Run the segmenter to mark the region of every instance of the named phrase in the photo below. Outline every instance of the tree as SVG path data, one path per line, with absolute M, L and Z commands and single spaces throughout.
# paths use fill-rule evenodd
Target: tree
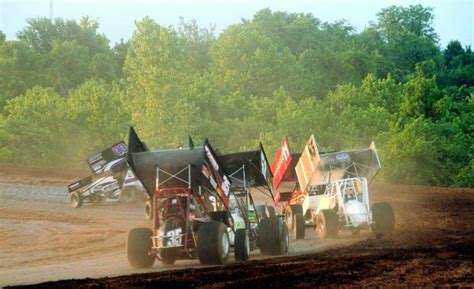
M 465 85 L 470 87 L 474 86 L 474 53 L 472 52 L 470 47 L 463 48 L 459 41 L 451 41 L 443 52 L 445 67 L 438 72 L 438 82 L 441 87 L 459 87 Z
M 426 79 L 419 69 L 418 77 L 407 82 L 404 86 L 403 99 L 400 105 L 400 122 L 411 118 L 414 119 L 423 116 L 427 118 L 436 118 L 436 110 L 435 103 L 442 97 L 442 93 L 437 86 L 435 77 L 427 78 Z
M 11 99 L 24 93 L 26 89 L 32 88 L 36 84 L 40 84 L 44 82 L 44 73 L 39 73 L 43 66 L 44 58 L 39 54 L 34 51 L 23 41 L 6 41 L 0 44 L 0 112 L 3 111 L 7 100 Z
M 67 160 L 67 156 L 65 153 L 65 136 L 68 128 L 68 124 L 66 116 L 65 101 L 52 89 L 35 86 L 24 94 L 8 101 L 5 108 L 6 112 L 6 117 L 0 129 L 0 134 L 8 134 L 6 146 L 15 163 L 45 165 L 60 164 Z M 5 148 L 3 152 L 5 155 Z
M 209 50 L 212 44 L 215 40 L 214 31 L 214 27 L 211 26 L 209 29 L 200 28 L 195 20 L 188 23 L 184 21 L 184 19 L 180 17 L 180 22 L 177 28 L 178 36 L 183 40 L 186 45 L 187 57 L 188 57 L 187 61 L 191 68 L 194 73 L 199 72 L 203 72 L 209 69 L 211 62 L 209 54 Z
M 257 11 L 250 22 L 245 21 L 243 25 L 250 26 L 259 32 L 258 33 L 271 39 L 275 45 L 282 49 L 288 48 L 293 55 L 297 56 L 307 49 L 315 48 L 319 44 L 318 41 L 321 23 L 319 19 L 315 18 L 312 14 L 294 13 L 290 13 L 279 11 L 272 12 L 269 8 Z
M 81 18 L 80 24 L 73 20 L 69 20 L 65 21 L 61 18 L 57 18 L 53 21 L 45 17 L 27 19 L 28 26 L 17 33 L 18 40 L 23 40 L 31 46 L 36 51 L 43 54 L 49 53 L 54 48 L 54 42 L 62 42 L 66 41 L 70 42 L 74 41 L 88 48 L 90 52 L 103 53 L 109 51 L 109 40 L 103 35 L 97 33 L 99 24 L 96 20 L 92 20 L 86 16 Z
M 187 52 L 183 47 L 183 40 L 179 38 L 174 29 L 160 26 L 149 18 L 145 18 L 141 21 L 136 23 L 137 29 L 130 41 L 124 70 L 127 88 L 124 104 L 131 115 L 132 121 L 145 140 L 153 146 L 166 147 L 176 147 L 192 129 L 197 108 L 190 103 L 188 87 L 192 81 L 188 73 Z
M 255 29 L 249 25 L 242 24 L 229 27 L 223 32 L 211 48 L 211 52 L 212 64 L 211 71 L 214 83 L 218 85 L 220 92 L 225 95 L 233 92 L 238 91 L 245 95 L 271 96 L 277 90 L 282 86 L 291 91 L 298 91 L 299 77 L 302 72 L 297 65 L 297 60 L 287 48 L 282 50 L 268 37 L 264 36 Z
M 383 177 L 389 181 L 416 184 L 429 184 L 438 185 L 442 184 L 443 168 L 443 163 L 439 161 L 439 156 L 436 145 L 433 141 L 430 141 L 432 130 L 432 123 L 421 116 L 421 117 L 412 120 L 402 129 L 396 126 L 392 127 L 388 141 L 383 146 L 381 150 L 381 157 L 385 167 L 382 171 Z
M 395 76 L 405 77 L 409 74 L 414 72 L 417 63 L 430 59 L 437 59 L 439 56 L 439 50 L 437 46 L 438 41 L 438 37 L 433 28 L 433 17 L 432 8 L 426 7 L 419 5 L 410 5 L 409 7 L 393 6 L 383 9 L 377 16 L 378 22 L 372 26 L 380 35 L 385 44 L 383 48 L 383 54 L 393 62 L 398 71 Z
M 40 56 L 39 68 L 31 72 L 40 75 L 44 75 L 42 83 L 35 82 L 31 85 L 39 84 L 44 86 L 53 87 L 64 96 L 72 88 L 92 77 L 99 78 L 109 81 L 116 79 L 117 75 L 114 55 L 109 46 L 109 41 L 104 35 L 98 34 L 98 22 L 87 17 L 83 17 L 78 24 L 75 20 L 65 21 L 59 18 L 55 19 L 54 22 L 47 18 L 33 18 L 27 20 L 28 26 L 17 33 L 17 37 L 31 49 L 35 53 Z
M 69 147 L 73 148 L 74 154 L 71 149 L 71 155 L 78 163 L 91 154 L 111 145 L 111 144 L 126 138 L 126 134 L 130 120 L 130 116 L 124 109 L 121 100 L 123 93 L 116 84 L 110 85 L 103 81 L 93 79 L 83 83 L 75 89 L 69 91 L 66 104 L 67 110 L 67 116 L 70 122 L 70 130 L 75 132 L 66 137 Z
M 129 42 L 124 42 L 121 38 L 120 42 L 116 43 L 113 49 L 113 53 L 114 59 L 113 63 L 115 64 L 114 70 L 116 75 L 117 79 L 121 79 L 123 76 L 123 70 L 126 58 L 128 51 Z

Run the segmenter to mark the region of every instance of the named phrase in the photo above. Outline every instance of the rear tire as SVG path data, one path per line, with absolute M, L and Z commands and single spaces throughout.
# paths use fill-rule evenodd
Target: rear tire
M 390 234 L 394 231 L 395 219 L 393 209 L 390 204 L 385 202 L 375 203 L 372 207 L 372 218 L 374 223 L 371 226 L 373 232 L 376 237 L 380 238 L 384 235 Z
M 249 259 L 250 253 L 250 244 L 249 233 L 247 229 L 237 229 L 235 234 L 234 253 L 236 262 L 237 261 L 246 261 Z
M 128 260 L 130 265 L 135 268 L 148 268 L 153 266 L 155 260 L 155 256 L 148 255 L 152 247 L 152 240 L 151 238 L 153 234 L 151 229 L 147 228 L 136 228 L 129 231 L 127 242 L 127 250 Z
M 317 220 L 316 228 L 318 236 L 321 239 L 337 238 L 338 232 L 338 216 L 334 211 L 330 210 L 321 210 L 318 215 Z
M 70 197 L 71 199 L 71 206 L 74 208 L 78 208 L 82 206 L 83 202 L 82 194 L 76 191 L 75 190 L 74 192 L 72 192 Z
M 272 206 L 267 206 L 268 214 L 269 217 L 272 218 L 270 217 L 275 217 L 276 215 L 275 208 Z
M 215 265 L 224 264 L 227 260 L 229 256 L 230 246 L 230 242 L 229 237 L 227 231 L 227 227 L 223 223 L 215 221 L 207 222 L 201 224 L 198 230 L 197 235 L 197 253 L 200 263 L 206 265 Z
M 127 188 L 123 190 L 121 194 L 121 201 L 125 203 L 135 203 L 137 200 L 137 194 L 136 190 L 129 188 Z
M 305 222 L 304 217 L 302 214 L 298 213 L 294 215 L 294 235 L 296 240 L 304 239 L 305 235 Z
M 266 255 L 280 255 L 287 252 L 289 245 L 289 241 L 288 230 L 286 224 L 278 217 L 274 217 L 270 218 L 264 219 L 258 224 L 258 241 L 259 247 L 262 253 Z
M 145 218 L 148 220 L 152 220 L 153 218 L 153 200 L 151 199 L 147 199 L 147 201 L 145 203 Z

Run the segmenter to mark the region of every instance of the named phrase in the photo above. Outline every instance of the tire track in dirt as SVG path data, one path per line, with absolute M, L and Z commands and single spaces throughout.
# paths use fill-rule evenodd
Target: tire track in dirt
M 398 286 L 404 283 L 416 285 L 442 284 L 473 284 L 472 274 L 474 217 L 473 210 L 474 190 L 376 184 L 372 186 L 372 202 L 387 201 L 394 205 L 396 221 L 396 234 L 387 240 L 375 240 L 370 233 L 362 233 L 359 237 L 344 233 L 339 239 L 332 241 L 319 241 L 313 229 L 307 228 L 306 233 L 307 239 L 290 243 L 290 257 L 270 259 L 253 251 L 250 262 L 210 268 L 197 265 L 199 261 L 178 261 L 175 266 L 164 267 L 159 264 L 148 270 L 134 270 L 128 265 L 125 247 L 125 242 L 128 230 L 137 227 L 151 227 L 151 222 L 144 220 L 142 204 L 128 205 L 86 205 L 79 209 L 70 209 L 66 183 L 57 183 L 60 178 L 49 184 L 34 176 L 34 170 L 29 170 L 12 179 L 0 170 L 0 286 L 19 284 L 29 284 L 59 279 L 92 278 L 164 271 L 160 273 L 126 276 L 108 279 L 69 281 L 42 284 L 43 287 L 86 286 L 110 287 L 133 286 L 185 286 L 222 288 L 248 286 L 261 288 L 271 286 L 309 287 L 325 285 Z

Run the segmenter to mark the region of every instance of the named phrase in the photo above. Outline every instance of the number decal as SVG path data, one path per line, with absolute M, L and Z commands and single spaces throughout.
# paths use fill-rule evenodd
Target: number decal
M 177 247 L 181 246 L 182 240 L 182 229 L 180 228 L 176 228 L 178 229 L 172 230 L 167 232 L 165 238 L 165 247 Z

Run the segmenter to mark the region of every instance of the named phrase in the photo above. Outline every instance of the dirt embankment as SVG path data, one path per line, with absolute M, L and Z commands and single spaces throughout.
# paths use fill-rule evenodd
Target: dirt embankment
M 58 184 L 69 183 L 84 177 L 90 175 L 90 171 L 86 170 L 66 168 L 48 167 L 26 167 L 0 164 L 0 181 L 10 182 L 11 183 L 34 184 Z
M 358 236 L 342 235 L 337 241 L 319 241 L 310 227 L 306 230 L 307 239 L 290 243 L 290 257 L 267 259 L 257 251 L 252 253 L 251 260 L 244 263 L 232 263 L 226 266 L 212 267 L 200 267 L 197 261 L 179 261 L 173 267 L 164 267 L 159 264 L 148 270 L 132 270 L 126 261 L 125 242 L 127 232 L 130 228 L 152 225 L 143 219 L 142 205 L 87 205 L 78 210 L 70 209 L 66 184 L 29 184 L 1 183 L 5 179 L 0 178 L 0 285 L 29 284 L 51 280 L 124 275 L 109 278 L 68 280 L 43 283 L 34 286 L 45 288 L 84 287 L 170 287 L 239 288 L 245 286 L 256 288 L 271 287 L 288 288 L 345 285 L 370 286 L 422 286 L 445 285 L 474 286 L 473 262 L 474 232 L 474 189 L 458 189 L 380 184 L 372 185 L 371 203 L 385 200 L 393 205 L 396 218 L 396 234 L 378 241 L 367 231 Z

